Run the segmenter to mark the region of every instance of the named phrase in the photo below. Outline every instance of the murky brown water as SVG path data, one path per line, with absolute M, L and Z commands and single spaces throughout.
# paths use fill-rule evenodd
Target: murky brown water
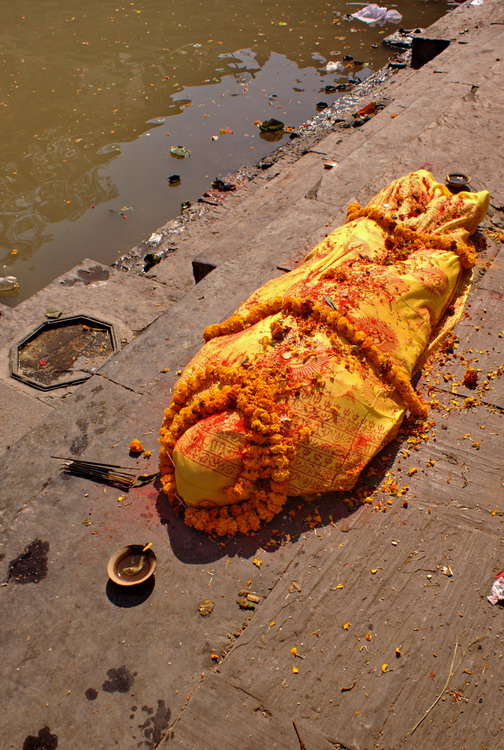
M 427 26 L 451 7 L 449 0 L 400 0 L 394 5 L 404 16 L 401 24 L 372 28 L 342 18 L 364 4 L 321 0 L 253 0 L 248 4 L 240 0 L 137 0 L 125 3 L 108 0 L 0 0 L 2 23 L 0 34 L 0 197 L 0 266 L 7 266 L 0 274 L 16 274 L 22 287 L 17 298 L 0 300 L 14 305 L 87 256 L 109 264 L 178 212 L 181 201 L 194 201 L 215 177 L 254 162 L 272 150 L 272 144 L 262 139 L 253 121 L 275 117 L 294 127 L 313 115 L 320 99 L 331 103 L 338 94 L 325 94 L 324 87 L 381 67 L 392 53 L 379 42 L 400 25 L 410 28 Z M 327 60 L 338 60 L 350 54 L 361 64 L 350 63 L 343 73 L 325 73 Z M 170 145 L 184 145 L 192 151 L 191 159 L 178 160 L 169 154 Z M 166 178 L 173 173 L 181 174 L 181 183 L 172 187 Z M 220 135 L 220 129 L 230 128 L 233 132 Z

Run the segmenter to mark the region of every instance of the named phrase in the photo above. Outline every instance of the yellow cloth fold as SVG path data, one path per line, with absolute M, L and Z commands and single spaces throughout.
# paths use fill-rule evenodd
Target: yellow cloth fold
M 486 213 L 489 201 L 488 192 L 452 194 L 423 169 L 394 181 L 380 192 L 367 206 L 420 233 L 412 251 L 401 254 L 396 235 L 375 219 L 362 216 L 337 229 L 311 251 L 297 270 L 272 280 L 252 294 L 236 312 L 243 316 L 257 305 L 278 297 L 298 297 L 330 305 L 373 341 L 405 375 L 410 376 L 441 328 L 446 331 L 457 319 L 444 314 L 466 287 L 470 272 L 462 268 L 460 257 L 453 249 L 438 249 L 421 240 L 427 234 L 466 242 Z M 307 426 L 313 429 L 309 442 L 297 442 L 290 464 L 288 495 L 301 495 L 351 489 L 367 462 L 396 435 L 406 409 L 400 397 L 370 364 L 356 357 L 345 337 L 331 338 L 327 329 L 315 326 L 309 332 L 297 317 L 278 312 L 239 332 L 214 338 L 206 343 L 184 370 L 182 381 L 209 364 L 236 366 L 246 360 L 257 370 L 269 368 L 283 372 L 295 386 L 287 402 L 294 427 Z M 246 441 L 243 417 L 232 409 L 200 420 L 179 437 L 172 454 L 178 495 L 191 507 L 208 507 L 230 503 L 223 490 L 234 483 L 240 472 L 242 454 Z M 271 326 L 276 320 L 283 334 L 275 339 Z

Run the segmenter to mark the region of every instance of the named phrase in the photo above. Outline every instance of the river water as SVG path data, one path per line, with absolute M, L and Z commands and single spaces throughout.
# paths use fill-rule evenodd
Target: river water
M 402 23 L 373 27 L 345 17 L 366 3 L 318 0 L 250 0 L 138 0 L 123 3 L 110 0 L 0 0 L 3 21 L 0 31 L 0 275 L 16 274 L 21 288 L 17 296 L 0 300 L 5 304 L 15 305 L 87 256 L 108 265 L 180 211 L 180 202 L 197 200 L 214 178 L 255 162 L 278 146 L 262 138 L 255 122 L 274 117 L 293 127 L 314 116 L 319 101 L 330 103 L 341 93 L 326 94 L 325 86 L 346 82 L 380 68 L 392 53 L 380 41 L 399 27 L 426 27 L 454 5 L 450 0 L 399 0 L 392 6 L 403 14 Z M 353 57 L 340 72 L 326 73 L 327 61 L 341 61 L 346 54 Z M 178 159 L 170 154 L 170 146 L 186 146 L 191 158 Z M 182 180 L 173 186 L 167 178 L 177 172 Z

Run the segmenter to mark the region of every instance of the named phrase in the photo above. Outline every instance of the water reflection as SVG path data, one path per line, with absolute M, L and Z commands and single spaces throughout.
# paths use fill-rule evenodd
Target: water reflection
M 117 190 L 110 179 L 99 172 L 99 166 L 111 158 L 106 153 L 102 159 L 94 153 L 92 163 L 86 152 L 54 129 L 50 129 L 29 144 L 17 163 L 12 160 L 0 166 L 5 178 L 0 179 L 0 188 L 3 198 L 1 225 L 2 242 L 13 247 L 26 256 L 36 251 L 42 243 L 50 241 L 52 236 L 46 227 L 63 220 L 75 221 L 91 204 L 109 200 L 117 196 Z
M 177 212 L 181 200 L 194 200 L 216 175 L 257 160 L 275 145 L 259 137 L 253 121 L 276 117 L 294 126 L 312 114 L 325 86 L 382 65 L 389 53 L 379 46 L 380 30 L 359 27 L 342 19 L 344 14 L 353 10 L 352 3 L 302 0 L 286 3 L 258 0 L 248 6 L 233 0 L 179 0 L 168 4 L 162 0 L 136 0 L 127 2 L 60 0 L 0 0 L 3 24 L 0 33 L 1 126 L 0 151 L 0 261 L 22 281 L 22 299 L 86 256 L 109 263 Z M 397 4 L 407 26 L 424 25 L 445 11 L 446 1 L 402 0 Z M 180 144 L 190 147 L 193 157 L 180 165 L 181 185 L 170 191 L 166 178 L 173 171 L 167 147 Z M 325 71 L 326 62 L 348 53 L 367 65 L 354 66 L 329 76 Z M 122 205 L 136 208 L 122 220 Z M 229 127 L 234 135 L 219 135 L 219 128 Z

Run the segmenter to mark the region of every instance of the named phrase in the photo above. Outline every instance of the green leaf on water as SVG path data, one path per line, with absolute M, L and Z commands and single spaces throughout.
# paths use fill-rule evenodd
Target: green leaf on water
M 189 158 L 191 155 L 191 151 L 187 147 L 183 146 L 171 146 L 169 150 L 171 155 L 177 158 Z

